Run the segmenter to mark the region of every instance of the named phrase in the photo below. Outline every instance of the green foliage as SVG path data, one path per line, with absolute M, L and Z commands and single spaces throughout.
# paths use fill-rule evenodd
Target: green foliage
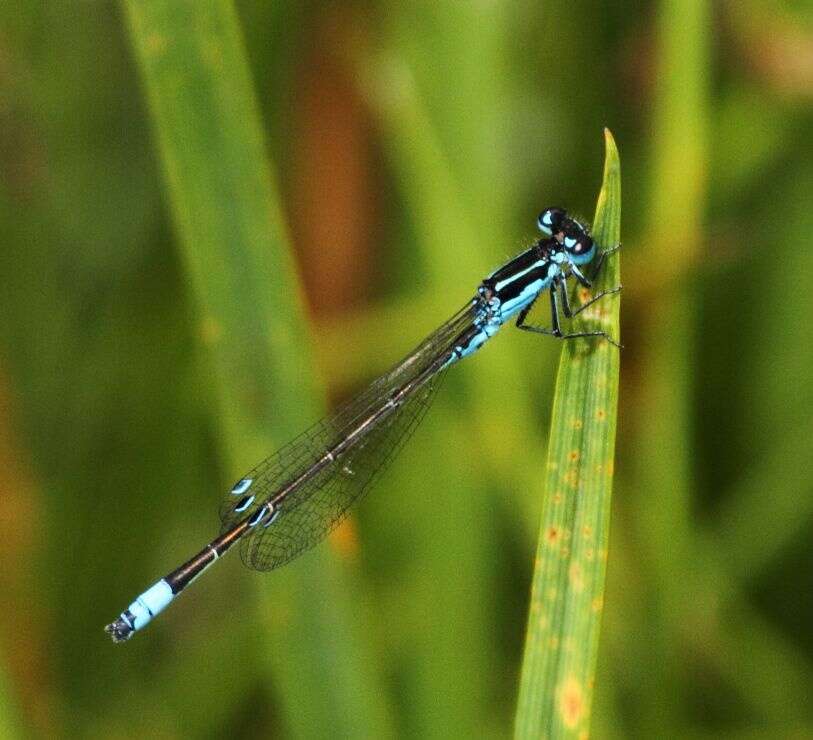
M 224 456 L 234 479 L 293 431 L 313 407 L 313 392 L 301 379 L 310 375 L 309 346 L 296 280 L 281 220 L 282 207 L 270 185 L 261 131 L 237 23 L 229 2 L 213 2 L 204 7 L 152 0 L 127 2 L 130 28 L 150 101 L 176 230 L 183 255 L 189 294 L 195 298 L 195 323 L 204 346 L 206 366 L 212 368 Z M 253 649 L 262 655 L 259 677 L 283 676 L 278 685 L 290 729 L 299 735 L 315 734 L 329 723 L 341 735 L 379 736 L 384 730 L 386 712 L 359 643 L 361 619 L 351 617 L 350 583 L 343 583 L 337 565 L 323 553 L 310 560 L 297 585 L 284 581 L 266 594 L 261 615 L 254 617 Z M 288 635 L 273 623 L 301 626 Z M 307 698 L 318 694 L 322 698 L 316 706 Z

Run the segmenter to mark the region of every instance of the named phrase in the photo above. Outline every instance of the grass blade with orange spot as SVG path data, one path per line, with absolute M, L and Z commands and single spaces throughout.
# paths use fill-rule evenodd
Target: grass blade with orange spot
M 556 383 L 546 475 L 546 493 L 537 552 L 515 728 L 516 738 L 561 737 L 585 737 L 588 731 L 604 588 L 613 471 L 620 351 L 605 341 L 581 338 L 564 344 Z M 606 154 L 603 183 L 596 210 L 593 235 L 601 249 L 618 244 L 620 231 L 620 162 L 612 135 L 606 130 Z M 599 327 L 619 338 L 619 296 L 610 296 L 596 303 L 581 323 L 586 331 Z M 608 289 L 619 284 L 619 253 L 606 260 L 594 290 Z

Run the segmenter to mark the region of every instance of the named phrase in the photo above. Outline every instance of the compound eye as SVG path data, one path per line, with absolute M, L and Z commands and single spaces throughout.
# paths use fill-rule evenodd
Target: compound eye
M 562 243 L 567 252 L 572 255 L 577 256 L 587 254 L 593 248 L 593 240 L 583 229 L 573 229 L 565 232 Z
M 545 234 L 549 236 L 560 231 L 561 224 L 566 217 L 564 209 L 554 207 L 545 210 L 538 216 L 537 224 L 540 230 Z

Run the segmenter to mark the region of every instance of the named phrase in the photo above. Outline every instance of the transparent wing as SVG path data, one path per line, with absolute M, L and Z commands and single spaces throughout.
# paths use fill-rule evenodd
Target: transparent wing
M 366 492 L 395 456 L 417 426 L 429 407 L 440 384 L 441 371 L 393 414 L 378 425 L 329 469 L 322 471 L 282 501 L 279 507 L 279 516 L 267 528 L 259 525 L 241 540 L 241 557 L 246 565 L 257 570 L 270 570 L 288 562 L 320 541 L 347 516 L 350 508 Z
M 266 527 L 264 518 L 241 539 L 241 556 L 247 566 L 260 570 L 269 570 L 287 562 L 317 543 L 346 516 L 348 509 L 369 487 L 402 446 L 428 409 L 443 375 L 441 371 L 418 386 L 396 411 L 381 421 L 352 446 L 277 504 L 275 519 Z M 432 362 L 448 350 L 457 337 L 472 325 L 477 309 L 473 300 L 419 345 L 405 359 L 368 386 L 365 390 L 261 463 L 245 476 L 252 481 L 243 494 L 227 493 L 220 510 L 223 532 L 255 513 L 289 483 L 309 469 L 361 422 L 386 403 L 393 391 L 419 378 Z

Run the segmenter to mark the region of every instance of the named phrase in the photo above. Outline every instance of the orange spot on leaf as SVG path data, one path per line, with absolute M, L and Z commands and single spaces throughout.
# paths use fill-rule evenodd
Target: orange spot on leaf
M 572 563 L 568 574 L 571 586 L 574 591 L 579 592 L 583 590 L 585 583 L 583 572 L 581 566 L 577 563 Z
M 353 519 L 347 517 L 329 536 L 329 541 L 339 555 L 347 559 L 355 558 L 358 552 L 359 546 L 357 530 Z
M 202 342 L 206 345 L 211 345 L 218 341 L 222 335 L 222 325 L 214 317 L 209 316 L 204 317 L 199 327 L 200 335 Z
M 584 695 L 581 685 L 574 677 L 570 677 L 565 682 L 560 694 L 560 710 L 563 722 L 567 728 L 571 729 L 575 728 L 581 719 L 584 709 Z

